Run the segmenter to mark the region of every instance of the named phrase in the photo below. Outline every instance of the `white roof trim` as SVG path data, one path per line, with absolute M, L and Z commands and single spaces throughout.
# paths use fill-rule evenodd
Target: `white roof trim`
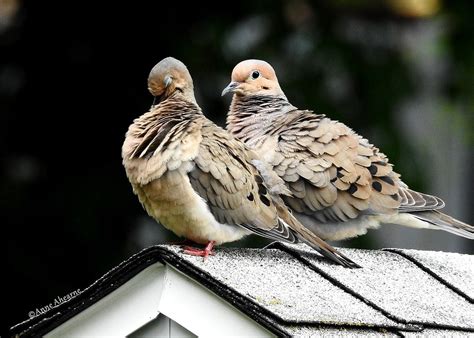
M 85 336 L 117 336 L 115 337 L 125 336 L 154 319 L 159 314 L 158 308 L 164 281 L 163 277 L 166 267 L 160 263 L 155 263 L 142 271 L 123 285 L 97 302 L 51 331 L 44 337 Z
M 82 336 L 127 336 L 156 318 L 158 314 L 162 313 L 196 335 L 209 337 L 216 336 L 231 336 L 237 334 L 245 336 L 274 336 L 273 334 L 213 293 L 185 275 L 179 272 L 170 266 L 159 263 L 155 263 L 142 271 L 123 285 L 94 304 L 48 333 L 45 337 Z

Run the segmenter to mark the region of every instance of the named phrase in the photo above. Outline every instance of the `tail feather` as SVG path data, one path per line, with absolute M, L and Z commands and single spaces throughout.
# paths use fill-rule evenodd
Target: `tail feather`
M 360 268 L 361 266 L 354 262 L 321 239 L 308 229 L 301 224 L 287 209 L 277 204 L 278 213 L 280 218 L 278 219 L 282 222 L 296 233 L 296 237 L 303 242 L 310 246 L 319 253 L 330 260 L 340 265 L 351 268 Z
M 436 210 L 428 211 L 412 212 L 411 214 L 418 219 L 428 223 L 436 228 L 470 239 L 474 239 L 474 226 L 467 224 L 456 219 L 450 216 L 440 212 Z
M 403 188 L 399 190 L 399 194 L 401 198 L 401 203 L 399 209 L 400 212 L 414 212 L 421 211 L 442 209 L 445 205 L 444 201 L 438 197 L 431 195 L 423 193 L 418 192 L 407 188 Z

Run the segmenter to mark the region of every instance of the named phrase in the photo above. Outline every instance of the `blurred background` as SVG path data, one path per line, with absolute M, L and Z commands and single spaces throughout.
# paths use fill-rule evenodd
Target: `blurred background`
M 447 202 L 446 212 L 470 224 L 474 222 L 472 173 L 474 153 L 474 1 L 419 0 L 247 1 L 224 2 L 222 7 L 195 2 L 172 7 L 157 1 L 140 6 L 125 2 L 64 1 L 53 4 L 38 1 L 0 0 L 0 100 L 1 176 L 0 191 L 3 237 L 7 243 L 7 308 L 2 319 L 5 328 L 28 318 L 28 312 L 44 306 L 56 297 L 87 286 L 130 255 L 149 245 L 177 240 L 148 217 L 133 194 L 121 163 L 121 147 L 128 125 L 151 106 L 152 99 L 145 86 L 150 68 L 165 56 L 175 56 L 187 65 L 194 79 L 197 100 L 209 118 L 224 127 L 230 97 L 221 98 L 220 93 L 230 80 L 230 72 L 236 63 L 247 58 L 266 59 L 276 70 L 282 87 L 293 104 L 301 108 L 312 109 L 348 124 L 387 154 L 402 177 L 412 188 L 440 196 Z M 473 242 L 444 232 L 415 230 L 394 226 L 386 226 L 357 239 L 333 244 L 361 248 L 396 247 L 474 253 Z M 230 246 L 262 246 L 268 243 L 255 237 Z

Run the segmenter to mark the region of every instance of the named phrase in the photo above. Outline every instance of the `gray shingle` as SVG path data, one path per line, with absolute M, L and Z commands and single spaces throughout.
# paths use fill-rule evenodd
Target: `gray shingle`
M 134 255 L 107 273 L 80 294 L 46 313 L 18 324 L 11 328 L 11 335 L 41 336 L 71 318 L 109 294 L 155 262 L 168 264 L 199 283 L 278 336 L 353 336 L 390 337 L 394 335 L 413 337 L 474 337 L 474 304 L 464 292 L 472 290 L 472 256 L 391 249 L 369 251 L 352 249 L 340 249 L 346 254 L 361 264 L 364 268 L 352 270 L 335 265 L 322 258 L 304 245 L 292 246 L 279 243 L 265 249 L 232 249 L 218 248 L 216 256 L 210 257 L 204 262 L 202 258 L 182 255 L 178 246 L 160 245 L 150 247 Z
M 440 252 L 400 249 L 386 249 L 386 250 L 403 254 L 414 260 L 428 269 L 434 274 L 448 283 L 469 297 L 472 302 L 474 302 L 474 256 L 464 254 Z
M 286 330 L 291 336 L 296 337 L 339 337 L 344 338 L 348 337 L 353 338 L 362 338 L 366 337 L 380 338 L 384 338 L 401 337 L 395 333 L 387 331 L 381 330 L 380 331 L 367 329 L 356 329 L 340 327 L 336 328 L 322 327 L 300 326 L 287 326 Z
M 385 251 L 342 249 L 340 251 L 364 267 L 360 269 L 350 269 L 325 263 L 315 257 L 312 250 L 307 245 L 288 245 L 284 246 L 299 252 L 304 260 L 322 271 L 342 285 L 353 291 L 385 311 L 396 319 L 408 323 L 474 329 L 474 304 L 470 303 L 436 279 L 405 258 L 395 253 Z
M 466 332 L 453 330 L 431 329 L 425 329 L 420 332 L 412 332 L 400 331 L 404 337 L 409 338 L 433 338 L 440 337 L 447 338 L 445 337 L 454 338 L 469 338 L 467 337 L 474 338 L 474 332 Z
M 283 251 L 274 249 L 234 249 L 220 248 L 215 256 L 209 257 L 204 263 L 202 258 L 180 254 L 178 248 L 167 245 L 167 249 L 176 253 L 183 259 L 189 262 L 235 291 L 246 296 L 265 309 L 286 322 L 303 323 L 322 323 L 326 324 L 389 327 L 395 327 L 402 328 L 403 326 L 387 318 L 381 313 L 340 289 L 311 269 Z

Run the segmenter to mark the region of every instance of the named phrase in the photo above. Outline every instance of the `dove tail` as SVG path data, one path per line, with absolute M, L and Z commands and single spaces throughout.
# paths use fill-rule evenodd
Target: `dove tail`
M 354 262 L 321 239 L 305 227 L 287 210 L 281 210 L 284 208 L 278 208 L 279 221 L 284 223 L 286 226 L 294 231 L 297 238 L 301 241 L 312 247 L 312 248 L 325 257 L 334 262 L 345 267 L 352 268 L 361 268 L 361 266 Z
M 469 239 L 474 239 L 474 226 L 468 224 L 460 221 L 450 216 L 440 212 L 436 210 L 430 211 L 413 212 L 411 213 L 414 217 L 431 225 L 430 228 L 435 229 L 443 230 Z

